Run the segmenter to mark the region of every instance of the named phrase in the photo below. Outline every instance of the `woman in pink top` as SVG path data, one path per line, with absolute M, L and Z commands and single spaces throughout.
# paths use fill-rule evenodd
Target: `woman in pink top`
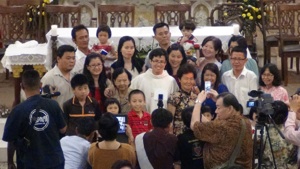
M 284 102 L 288 105 L 289 105 L 289 99 L 287 90 L 281 86 L 281 80 L 280 73 L 276 65 L 271 63 L 267 64 L 261 69 L 259 80 L 260 89 L 266 93 L 271 94 L 274 100 L 280 100 Z

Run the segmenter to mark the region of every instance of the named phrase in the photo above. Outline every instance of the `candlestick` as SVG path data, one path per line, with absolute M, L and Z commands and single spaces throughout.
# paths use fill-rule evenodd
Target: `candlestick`
M 233 35 L 238 35 L 241 33 L 239 32 L 240 26 L 238 24 L 233 24 Z
M 58 35 L 57 32 L 57 25 L 51 25 L 51 36 L 57 36 Z

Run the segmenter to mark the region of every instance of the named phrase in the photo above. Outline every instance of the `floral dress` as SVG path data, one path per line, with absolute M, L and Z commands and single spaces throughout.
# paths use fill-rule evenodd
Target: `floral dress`
M 168 104 L 170 104 L 174 106 L 176 108 L 175 111 L 173 123 L 173 132 L 176 136 L 183 133 L 183 130 L 185 126 L 182 120 L 181 115 L 182 110 L 187 107 L 194 106 L 197 95 L 193 93 L 188 93 L 181 90 L 178 90 L 180 91 L 174 93 L 169 96 L 168 100 Z

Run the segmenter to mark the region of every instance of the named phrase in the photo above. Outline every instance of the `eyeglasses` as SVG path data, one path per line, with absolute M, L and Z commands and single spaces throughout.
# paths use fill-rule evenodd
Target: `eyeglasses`
M 262 77 L 274 77 L 274 75 L 272 74 L 262 74 Z
M 93 65 L 89 65 L 90 67 L 94 69 L 94 68 L 98 67 L 102 67 L 103 64 L 97 64 Z
M 236 61 L 240 62 L 245 60 L 247 58 L 232 58 L 231 56 L 230 60 L 235 61 Z
M 152 62 L 159 64 L 165 64 L 165 61 L 159 60 L 152 60 Z

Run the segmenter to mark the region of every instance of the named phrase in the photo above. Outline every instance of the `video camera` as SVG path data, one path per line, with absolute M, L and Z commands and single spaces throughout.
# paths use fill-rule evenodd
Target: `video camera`
M 257 100 L 251 99 L 248 101 L 247 102 L 247 107 L 253 107 L 257 108 L 258 120 L 263 119 L 265 119 L 261 117 L 272 115 L 271 116 L 274 114 L 274 110 L 272 104 L 274 101 L 273 97 L 269 94 L 267 94 L 262 91 L 259 91 L 253 90 L 249 92 L 248 95 L 254 98 L 258 97 L 258 99 Z

